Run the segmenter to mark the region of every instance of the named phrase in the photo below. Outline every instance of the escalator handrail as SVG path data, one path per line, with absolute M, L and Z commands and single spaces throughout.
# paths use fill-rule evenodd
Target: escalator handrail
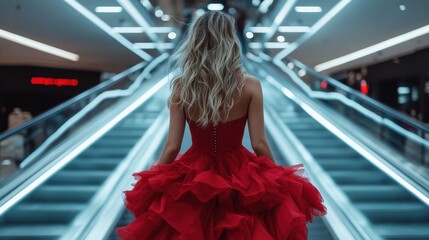
M 323 80 L 347 93 L 360 100 L 386 115 L 405 123 L 419 130 L 429 134 L 429 126 L 395 110 L 394 109 L 367 96 L 355 90 L 333 78 L 328 76 L 323 75 L 315 70 L 310 68 L 301 62 L 295 59 L 291 60 L 288 60 L 293 62 L 296 66 L 302 69 L 318 78 Z
M 65 102 L 60 104 L 55 107 L 28 121 L 24 123 L 19 126 L 0 134 L 0 141 L 1 141 L 24 130 L 32 127 L 59 113 L 73 105 L 81 101 L 89 96 L 102 92 L 110 87 L 115 84 L 126 76 L 146 66 L 148 62 L 142 62 L 137 64 L 122 72 L 117 74 L 108 80 L 101 83 L 68 100 Z

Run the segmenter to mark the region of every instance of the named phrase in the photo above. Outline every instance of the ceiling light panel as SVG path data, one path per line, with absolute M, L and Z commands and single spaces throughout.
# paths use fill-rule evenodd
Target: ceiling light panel
M 152 56 L 144 51 L 135 47 L 132 43 L 120 34 L 113 31 L 112 27 L 110 26 L 96 15 L 96 12 L 93 12 L 79 2 L 75 0 L 64 0 L 64 1 L 81 14 L 102 30 L 108 34 L 117 41 L 134 53 L 140 57 L 145 60 L 151 60 Z M 94 9 L 96 8 L 91 8 Z M 106 14 L 101 14 L 104 15 Z
M 2 38 L 34 49 L 53 55 L 73 61 L 78 61 L 79 59 L 79 55 L 63 50 L 35 40 L 7 31 L 0 29 L 0 38 Z
M 380 51 L 419 37 L 429 34 L 429 25 L 427 25 L 422 27 L 408 32 L 394 37 L 378 43 L 373 45 L 334 59 L 314 66 L 316 71 L 322 71 L 344 64 Z
M 98 6 L 100 7 L 96 7 L 95 10 L 98 13 L 119 13 L 123 11 L 122 7 L 118 6 Z
M 333 18 L 345 7 L 352 1 L 350 0 L 340 0 L 336 1 L 322 1 L 325 3 L 322 7 L 323 11 L 317 14 L 309 14 L 301 12 L 292 11 L 281 25 L 282 26 L 293 26 L 310 27 L 304 32 L 296 39 L 290 40 L 291 42 L 288 47 L 284 49 L 275 56 L 275 59 L 280 60 L 282 59 L 294 51 L 315 34 L 327 24 Z M 290 38 L 288 33 L 287 37 L 289 42 Z M 304 10 L 299 8 L 298 8 L 298 10 Z M 308 11 L 312 10 L 307 8 Z M 313 10 L 316 11 L 315 7 Z M 283 28 L 282 30 L 287 30 Z
M 318 13 L 322 12 L 322 7 L 318 6 L 296 6 L 295 9 L 296 12 L 303 13 Z

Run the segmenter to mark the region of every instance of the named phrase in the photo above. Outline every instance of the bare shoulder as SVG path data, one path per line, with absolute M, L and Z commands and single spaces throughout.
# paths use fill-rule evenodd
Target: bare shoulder
M 246 79 L 244 87 L 245 91 L 251 94 L 259 93 L 261 90 L 261 84 L 259 80 L 255 76 L 246 74 L 245 77 L 246 75 L 245 79 Z

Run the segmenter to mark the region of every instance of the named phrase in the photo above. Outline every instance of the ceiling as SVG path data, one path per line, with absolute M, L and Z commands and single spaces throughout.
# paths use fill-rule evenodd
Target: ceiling
M 0 29 L 38 41 L 79 55 L 79 61 L 72 61 L 52 55 L 0 38 L 0 65 L 27 65 L 114 72 L 118 72 L 142 61 L 142 53 L 155 56 L 164 51 L 170 51 L 178 39 L 168 39 L 168 33 L 172 31 L 179 36 L 184 19 L 181 13 L 189 7 L 204 6 L 207 1 L 129 0 L 145 18 L 145 23 L 152 27 L 163 27 L 138 34 L 112 34 L 129 43 L 121 43 L 88 19 L 65 1 L 53 0 L 1 0 L 0 5 Z M 300 42 L 287 56 L 298 59 L 311 67 L 353 52 L 429 24 L 427 13 L 429 9 L 429 0 L 352 0 L 319 30 L 308 33 L 273 32 L 271 37 L 266 37 L 267 33 L 256 33 L 250 42 L 277 42 L 277 37 L 282 35 L 288 43 Z M 298 13 L 292 9 L 277 24 L 273 21 L 287 4 L 294 3 L 289 0 L 267 1 L 243 0 L 241 1 L 230 1 L 237 7 L 246 8 L 249 19 L 246 30 L 250 31 L 254 26 L 263 27 L 292 26 L 313 26 L 342 0 L 297 0 L 292 6 L 321 6 L 322 11 L 318 13 Z M 429 47 L 429 33 L 417 38 L 336 67 L 326 70 L 327 73 L 373 64 L 407 54 L 420 49 Z M 78 3 L 110 27 L 137 27 L 141 26 L 125 11 L 118 13 L 95 13 L 95 6 L 119 6 L 125 0 L 77 0 Z M 144 43 L 169 43 L 169 47 L 155 44 L 151 49 L 138 49 L 133 46 L 135 42 Z M 170 16 L 170 20 L 164 21 L 155 16 L 155 11 L 160 9 Z M 264 15 L 259 11 L 261 3 L 269 7 Z M 274 56 L 284 49 L 268 49 L 269 53 Z M 399 5 L 404 5 L 407 10 L 401 11 Z M 257 52 L 261 50 L 256 48 L 251 50 Z

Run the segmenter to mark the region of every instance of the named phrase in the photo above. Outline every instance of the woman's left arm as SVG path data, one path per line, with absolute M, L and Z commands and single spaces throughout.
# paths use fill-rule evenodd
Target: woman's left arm
M 172 103 L 170 107 L 170 114 L 169 133 L 159 160 L 159 164 L 169 164 L 174 161 L 178 154 L 180 150 L 184 132 L 186 121 L 183 111 L 180 110 L 179 106 L 175 103 L 177 99 L 173 99 Z

